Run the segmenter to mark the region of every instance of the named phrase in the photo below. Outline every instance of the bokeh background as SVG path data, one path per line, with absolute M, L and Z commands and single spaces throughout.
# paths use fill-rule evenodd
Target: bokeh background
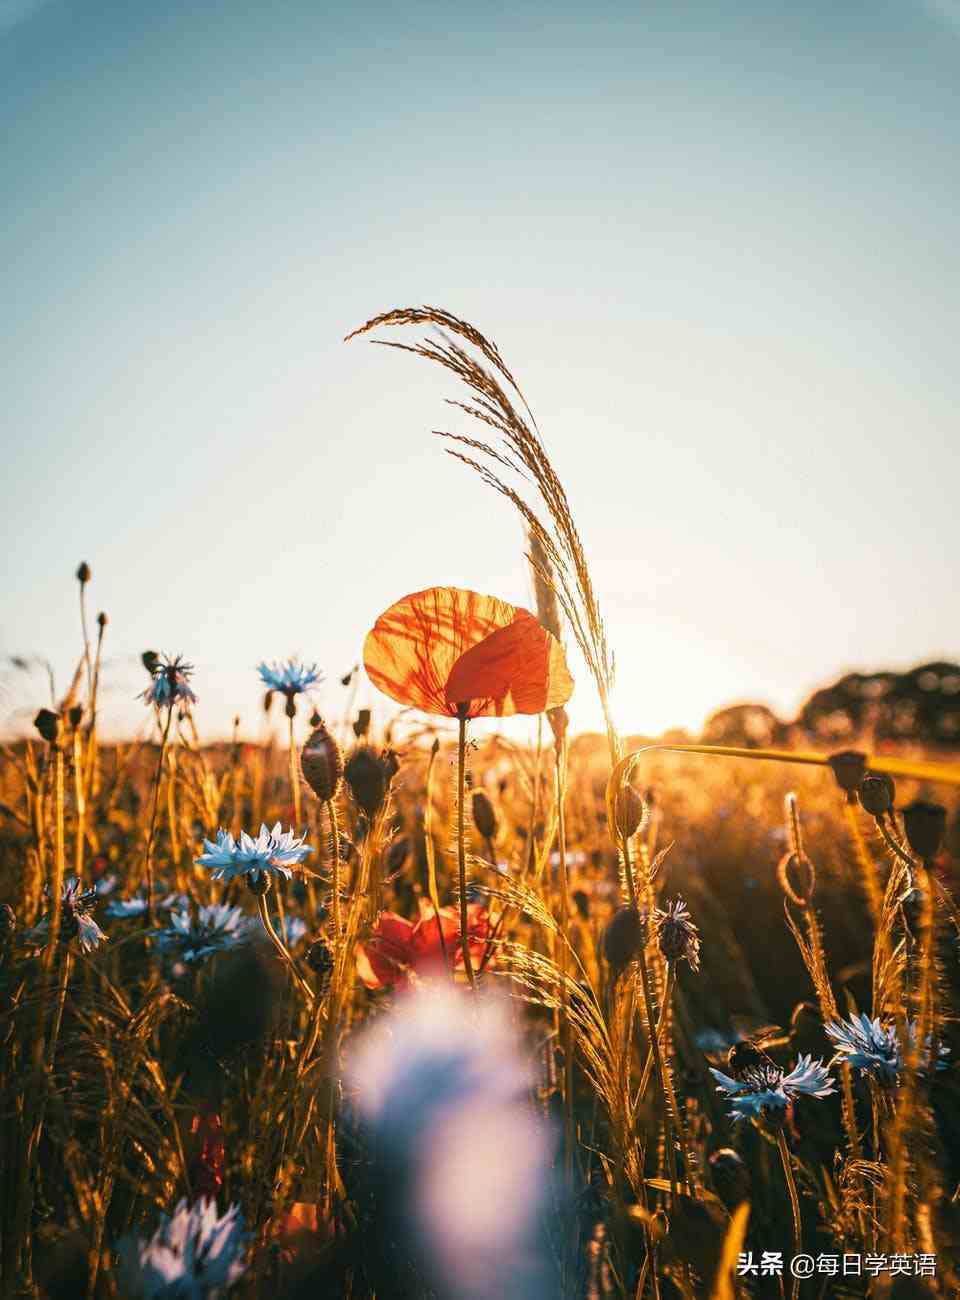
M 181 651 L 197 664 L 198 723 L 207 738 L 227 733 L 236 711 L 251 734 L 260 724 L 256 661 L 299 652 L 328 669 L 330 708 L 376 614 L 403 593 L 436 583 L 467 586 L 530 603 L 516 514 L 448 456 L 429 430 L 462 427 L 442 398 L 457 395 L 431 367 L 342 336 L 383 308 L 438 302 L 495 337 L 530 401 L 583 533 L 619 669 L 617 719 L 626 731 L 698 726 L 714 707 L 749 697 L 789 715 L 814 686 L 847 668 L 895 668 L 956 655 L 960 632 L 956 593 L 959 374 L 956 362 L 960 6 L 952 0 L 836 3 L 431 3 L 204 0 L 1 0 L 0 5 L 0 260 L 4 443 L 0 654 L 48 656 L 65 688 L 79 649 L 74 568 L 82 558 L 93 567 L 92 606 L 111 615 L 101 725 L 120 734 L 142 720 L 142 649 Z M 3 672 L 0 714 L 5 729 L 25 726 L 46 693 L 42 676 Z M 593 695 L 582 673 L 573 723 L 597 725 Z

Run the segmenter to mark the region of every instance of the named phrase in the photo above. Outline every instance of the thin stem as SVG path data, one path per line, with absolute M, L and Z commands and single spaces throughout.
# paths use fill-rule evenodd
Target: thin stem
M 791 1205 L 793 1223 L 794 1245 L 794 1256 L 800 1256 L 802 1249 L 802 1226 L 798 1194 L 792 1168 L 792 1163 L 784 1132 L 781 1128 L 778 1134 L 778 1146 Z M 794 1278 L 791 1287 L 791 1300 L 798 1300 L 800 1283 L 799 1278 Z
M 153 786 L 153 804 L 145 858 L 145 869 L 147 893 L 147 910 L 148 928 L 152 930 L 154 923 L 153 856 L 157 825 L 160 789 L 173 713 L 173 707 L 168 705 L 166 721 L 162 732 L 161 745 Z
M 556 797 L 558 824 L 557 841 L 558 845 L 561 937 L 560 950 L 562 1030 L 561 1039 L 564 1062 L 564 1159 L 565 1175 L 569 1185 L 572 1180 L 575 1133 L 574 1123 L 572 1037 L 569 1014 L 567 978 L 569 933 L 569 885 L 566 854 L 565 798 L 566 794 L 566 736 L 562 732 L 557 738 L 555 754 Z
M 875 930 L 879 930 L 882 907 L 882 897 L 877 881 L 876 867 L 871 858 L 858 821 L 856 805 L 845 799 L 844 812 L 854 849 L 864 891 L 868 903 L 871 919 Z
M 332 898 L 334 929 L 337 943 L 339 946 L 342 932 L 341 899 L 340 892 L 340 851 L 338 822 L 335 801 L 332 797 L 326 804 L 330 827 L 332 850 L 331 878 L 332 886 Z
M 678 1182 L 671 1107 L 665 1075 L 665 1069 L 657 1029 L 657 1020 L 654 1013 L 654 1006 L 649 969 L 643 944 L 641 945 L 638 956 L 649 1037 L 654 1055 L 654 1062 L 659 1086 L 664 1103 L 664 1118 L 667 1160 L 671 1189 L 671 1203 L 676 1204 L 678 1192 Z
M 476 991 L 477 987 L 468 938 L 468 906 L 466 878 L 465 825 L 465 769 L 467 706 L 461 703 L 458 707 L 459 732 L 458 737 L 458 801 L 457 824 L 460 921 L 460 939 L 465 968 L 471 988 Z
M 294 814 L 294 828 L 299 832 L 301 825 L 301 795 L 298 765 L 294 731 L 294 715 L 288 717 L 289 727 L 289 757 L 290 779 L 293 798 Z
M 309 1002 L 313 1003 L 315 999 L 313 990 L 300 974 L 295 962 L 285 945 L 277 933 L 270 919 L 265 894 L 258 894 L 258 908 L 265 930 L 284 961 L 287 965 L 295 982 L 307 998 Z

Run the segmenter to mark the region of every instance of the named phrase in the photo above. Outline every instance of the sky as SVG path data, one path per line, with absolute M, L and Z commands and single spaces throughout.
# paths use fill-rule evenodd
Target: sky
M 323 3 L 319 0 L 0 0 L 0 362 L 4 440 L 0 654 L 47 656 L 64 688 L 79 652 L 76 564 L 91 564 L 90 611 L 108 611 L 103 724 L 121 734 L 141 721 L 142 649 L 181 652 L 196 665 L 197 724 L 207 737 L 261 725 L 256 662 L 297 653 L 327 669 L 323 711 L 343 707 L 340 682 L 378 613 L 406 592 L 449 583 L 530 604 L 522 530 L 513 509 L 449 456 L 430 430 L 470 431 L 443 399 L 459 395 L 455 382 L 413 357 L 342 338 L 380 310 L 425 302 L 442 305 L 494 337 L 529 400 L 581 532 L 618 668 L 616 719 L 624 732 L 699 725 L 714 708 L 749 698 L 790 716 L 812 688 L 850 668 L 904 667 L 960 652 L 956 591 L 960 300 L 955 235 L 960 204 L 960 2 L 939 0 L 637 2 Z M 42 675 L 0 672 L 0 726 L 22 729 L 46 698 Z M 574 725 L 596 727 L 600 714 L 586 673 L 575 665 Z M 392 707 L 364 682 L 356 698 L 387 717 Z

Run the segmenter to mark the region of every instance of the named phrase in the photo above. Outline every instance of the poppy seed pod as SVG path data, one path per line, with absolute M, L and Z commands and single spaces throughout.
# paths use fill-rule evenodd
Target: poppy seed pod
M 895 783 L 889 775 L 869 773 L 861 781 L 858 792 L 861 805 L 867 813 L 878 818 L 892 809 L 895 797 Z
M 916 799 L 903 810 L 904 827 L 910 848 L 923 860 L 929 860 L 936 857 L 941 847 L 946 828 L 946 809 L 941 805 Z
M 379 812 L 384 803 L 392 776 L 396 769 L 387 763 L 386 758 L 378 756 L 368 747 L 361 747 L 355 751 L 346 764 L 344 776 L 356 803 L 371 820 Z
M 324 938 L 317 938 L 308 948 L 305 959 L 307 965 L 318 977 L 318 990 L 321 994 L 326 992 L 334 967 L 334 957 L 331 947 Z
M 89 582 L 91 577 L 91 571 L 89 565 L 85 562 L 81 562 L 76 571 L 76 579 L 83 585 Z
M 335 798 L 339 790 L 344 772 L 344 758 L 339 744 L 321 720 L 308 738 L 301 751 L 300 761 L 302 776 L 320 801 L 325 803 Z
M 848 795 L 854 794 L 857 790 L 866 773 L 866 756 L 858 751 L 849 750 L 836 753 L 828 757 L 828 762 L 841 789 Z
M 647 918 L 636 905 L 626 905 L 619 908 L 604 929 L 601 939 L 602 952 L 609 965 L 616 971 L 622 970 L 638 956 L 646 941 L 647 931 Z
M 615 804 L 615 818 L 617 830 L 623 839 L 630 839 L 639 829 L 644 817 L 645 807 L 642 795 L 632 785 L 624 784 L 618 789 Z
M 367 735 L 369 731 L 371 723 L 371 710 L 368 708 L 363 708 L 358 711 L 357 716 L 353 724 L 354 735 L 359 739 Z
M 492 804 L 486 793 L 481 790 L 476 790 L 472 796 L 472 812 L 474 824 L 480 835 L 486 840 L 494 841 L 498 827 L 496 815 Z
M 34 720 L 34 724 L 42 739 L 51 744 L 55 744 L 59 737 L 61 720 L 60 715 L 48 709 L 44 708 L 39 711 Z

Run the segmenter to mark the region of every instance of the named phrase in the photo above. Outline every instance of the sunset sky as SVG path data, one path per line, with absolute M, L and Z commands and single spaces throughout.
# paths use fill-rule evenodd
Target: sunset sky
M 625 732 L 698 725 L 714 707 L 749 697 L 789 715 L 812 688 L 849 667 L 895 667 L 960 654 L 960 607 L 956 598 L 960 296 L 956 236 L 960 198 L 960 4 L 955 0 L 655 3 L 325 3 L 321 0 L 0 0 L 0 260 L 4 446 L 2 653 L 48 655 L 65 687 L 80 645 L 74 568 L 92 565 L 91 609 L 110 613 L 104 719 L 116 733 L 142 720 L 142 649 L 180 651 L 195 663 L 200 732 L 223 735 L 237 711 L 251 735 L 260 723 L 256 661 L 297 653 L 324 665 L 333 683 L 321 704 L 341 707 L 340 683 L 376 614 L 409 590 L 450 583 L 530 604 L 520 525 L 511 508 L 447 455 L 429 430 L 467 428 L 442 399 L 462 394 L 426 363 L 342 336 L 381 309 L 437 302 L 493 336 L 524 389 L 574 508 L 619 667 L 617 718 Z M 0 727 L 23 727 L 46 699 L 40 675 L 0 673 Z M 574 724 L 597 726 L 596 698 L 579 670 Z

